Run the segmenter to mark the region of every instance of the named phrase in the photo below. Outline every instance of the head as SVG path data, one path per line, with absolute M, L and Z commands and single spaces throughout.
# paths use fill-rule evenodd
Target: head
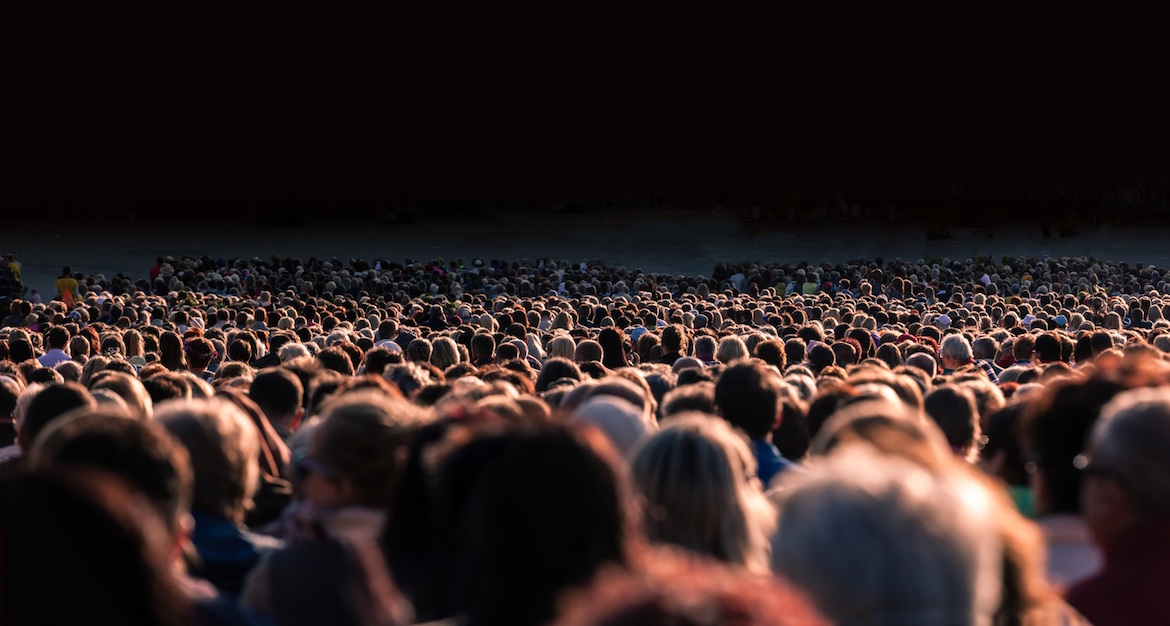
M 715 402 L 718 413 L 733 426 L 740 429 L 753 439 L 767 439 L 779 424 L 780 414 L 780 383 L 777 376 L 760 361 L 751 360 L 736 363 L 724 370 L 715 384 Z
M 260 446 L 258 430 L 240 408 L 230 401 L 220 398 L 184 401 L 171 401 L 160 406 L 154 417 L 170 434 L 186 448 L 195 479 L 192 510 L 234 521 L 242 521 L 246 512 L 251 506 L 259 478 L 258 458 Z
M 925 396 L 924 405 L 926 414 L 938 424 L 955 454 L 973 462 L 978 456 L 978 444 L 982 435 L 980 425 L 978 408 L 971 390 L 961 385 L 948 384 L 937 387 Z
M 1170 446 L 1170 394 L 1165 387 L 1132 390 L 1120 394 L 1103 408 L 1100 420 L 1094 429 L 1089 454 L 1081 463 L 1083 514 L 1098 543 L 1107 544 L 1132 529 L 1148 523 L 1163 523 L 1170 519 L 1170 459 L 1165 452 Z
M 555 616 L 557 598 L 565 591 L 587 585 L 604 566 L 624 568 L 631 562 L 633 517 L 632 502 L 619 458 L 599 433 L 558 424 L 544 427 L 484 433 L 453 451 L 440 466 L 438 487 L 440 516 L 449 522 L 444 531 L 458 556 L 454 568 L 465 573 L 467 583 L 455 602 L 455 610 L 470 615 L 473 621 L 487 623 L 538 624 Z
M 358 506 L 381 509 L 389 504 L 401 467 L 404 463 L 410 434 L 423 422 L 423 412 L 416 406 L 401 398 L 394 398 L 374 388 L 343 393 L 326 404 L 321 425 L 314 431 L 307 455 L 297 460 L 306 499 L 311 504 L 324 509 Z
M 772 567 L 807 592 L 824 615 L 837 622 L 912 625 L 987 623 L 997 606 L 1002 550 L 994 523 L 995 506 L 986 490 L 970 477 L 953 470 L 933 474 L 905 460 L 881 456 L 862 443 L 844 447 L 803 475 L 793 475 L 780 504 L 779 528 L 773 540 Z M 890 571 L 906 572 L 899 576 L 889 576 Z
M 38 389 L 27 389 L 24 393 L 30 396 L 23 410 L 19 398 L 16 410 L 17 414 L 18 434 L 17 440 L 24 450 L 31 449 L 37 438 L 46 427 L 65 414 L 77 409 L 93 411 L 97 407 L 97 403 L 86 389 L 77 383 L 66 382 L 44 386 Z
M 29 454 L 34 468 L 47 469 L 55 467 L 89 468 L 104 471 L 122 478 L 142 493 L 156 510 L 169 531 L 174 545 L 185 539 L 192 496 L 192 477 L 186 449 L 157 424 L 130 419 L 118 412 L 100 411 L 75 413 L 48 428 Z
M 262 370 L 256 374 L 249 388 L 248 395 L 259 407 L 273 424 L 279 424 L 291 429 L 298 425 L 303 414 L 302 401 L 304 390 L 300 378 L 286 368 L 273 367 Z
M 756 462 L 745 441 L 723 420 L 702 413 L 689 413 L 675 417 L 659 432 L 648 439 L 632 454 L 631 469 L 636 488 L 646 499 L 644 523 L 651 542 L 674 545 L 762 573 L 767 572 L 768 537 L 774 528 L 775 511 L 763 496 L 758 481 L 754 481 Z
M 724 364 L 731 364 L 737 361 L 745 359 L 750 356 L 746 346 L 740 338 L 735 336 L 731 336 L 720 339 L 716 353 L 716 360 Z
M 944 366 L 947 369 L 954 369 L 971 362 L 973 359 L 973 353 L 972 346 L 964 336 L 960 334 L 953 334 L 945 337 L 940 346 L 940 356 Z

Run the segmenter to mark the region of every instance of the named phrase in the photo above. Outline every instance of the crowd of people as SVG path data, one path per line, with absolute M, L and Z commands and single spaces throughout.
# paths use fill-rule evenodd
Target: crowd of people
M 62 272 L 55 297 L 0 299 L 0 623 L 237 624 L 863 624 L 932 625 L 1165 624 L 1170 611 L 1163 588 L 1170 577 L 1170 299 L 1162 270 L 1091 258 L 718 264 L 709 277 L 656 274 L 591 261 L 235 259 L 161 257 L 145 277 Z

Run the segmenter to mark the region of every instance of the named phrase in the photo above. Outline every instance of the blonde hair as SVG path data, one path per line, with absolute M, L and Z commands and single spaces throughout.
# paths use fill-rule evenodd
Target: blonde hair
M 747 445 L 724 420 L 700 413 L 690 412 L 673 417 L 667 426 L 643 443 L 631 456 L 631 466 L 634 482 L 648 502 L 645 518 L 646 532 L 652 541 L 680 546 L 761 573 L 768 572 L 768 539 L 775 527 L 775 510 L 764 496 L 755 477 L 756 461 Z
M 442 370 L 446 370 L 447 368 L 460 362 L 460 353 L 456 344 L 450 337 L 439 337 L 432 342 L 432 350 L 430 358 L 430 363 Z
M 205 400 L 171 401 L 161 404 L 154 418 L 187 448 L 195 478 L 193 509 L 216 514 L 233 521 L 242 521 L 245 512 L 251 507 L 252 499 L 258 485 L 260 469 L 259 464 L 260 440 L 257 428 L 238 406 L 220 397 Z
M 718 346 L 716 353 L 716 360 L 723 364 L 728 365 L 736 361 L 748 358 L 750 355 L 745 343 L 738 336 L 729 336 L 720 340 Z
M 561 357 L 572 361 L 575 359 L 576 343 L 568 334 L 558 334 L 549 342 L 547 354 L 547 358 Z

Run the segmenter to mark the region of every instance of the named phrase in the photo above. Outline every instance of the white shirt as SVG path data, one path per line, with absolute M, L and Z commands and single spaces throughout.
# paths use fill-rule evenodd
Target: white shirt
M 46 354 L 38 358 L 38 361 L 42 367 L 51 368 L 62 362 L 70 360 L 71 358 L 69 354 L 60 348 L 54 348 L 49 350 Z

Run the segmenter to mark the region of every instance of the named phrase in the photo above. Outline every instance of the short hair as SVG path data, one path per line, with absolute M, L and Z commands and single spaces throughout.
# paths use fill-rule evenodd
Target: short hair
M 604 352 L 600 343 L 591 339 L 586 339 L 577 343 L 574 353 L 574 360 L 579 363 L 596 362 L 602 361 L 604 356 Z
M 52 422 L 64 414 L 76 409 L 94 410 L 98 405 L 89 392 L 78 383 L 64 381 L 64 383 L 48 385 L 38 390 L 33 390 L 34 395 L 29 401 L 23 415 L 23 420 L 20 424 L 19 433 L 22 447 L 31 448 L 39 434 Z
M 919 625 L 984 623 L 997 608 L 1003 554 L 994 520 L 997 509 L 985 487 L 954 469 L 934 474 L 906 460 L 882 456 L 863 444 L 852 444 L 842 448 L 806 473 L 788 476 L 792 482 L 782 496 L 778 531 L 773 540 L 773 568 L 805 590 L 825 615 L 835 622 Z M 889 571 L 905 571 L 905 576 L 888 576 Z
M 924 398 L 924 410 L 938 425 L 955 451 L 968 456 L 978 451 L 976 445 L 981 435 L 979 413 L 972 391 L 960 385 L 949 384 L 936 387 Z
M 774 429 L 780 416 L 780 383 L 761 361 L 739 361 L 724 370 L 715 385 L 715 403 L 720 415 L 734 426 L 741 429 L 750 437 L 757 439 L 764 438 Z
M 682 351 L 684 345 L 686 340 L 686 333 L 684 327 L 680 324 L 671 324 L 664 328 L 661 334 L 661 342 L 664 352 Z
M 1089 467 L 1116 473 L 1133 502 L 1134 507 L 1143 514 L 1159 519 L 1170 519 L 1170 457 L 1165 453 L 1170 447 L 1170 390 L 1161 387 L 1136 389 L 1119 394 L 1103 408 L 1100 419 L 1093 432 L 1092 459 Z
M 352 360 L 347 352 L 340 345 L 333 345 L 321 350 L 314 358 L 321 363 L 323 367 L 337 372 L 345 376 L 353 376 L 355 372 Z
M 57 348 L 62 349 L 66 347 L 70 339 L 69 331 L 63 326 L 52 326 L 46 334 L 46 343 L 49 348 Z
M 701 356 L 714 357 L 716 349 L 716 339 L 709 335 L 700 335 L 694 339 L 694 352 L 696 357 Z
M 745 441 L 734 433 L 727 422 L 702 413 L 687 413 L 676 417 L 633 452 L 630 463 L 634 483 L 647 501 L 646 528 L 651 541 L 675 545 L 762 573 L 767 572 L 768 538 L 774 528 L 775 511 L 764 497 L 757 482 L 748 482 L 755 474 L 756 462 Z
M 714 382 L 701 381 L 696 383 L 680 386 L 668 391 L 665 395 L 659 410 L 659 416 L 663 418 L 671 417 L 687 412 L 699 412 L 714 415 L 716 411 L 715 407 Z
M 494 338 L 491 334 L 481 332 L 473 335 L 470 340 L 472 351 L 476 354 L 489 357 L 494 353 L 496 346 Z
M 187 449 L 195 479 L 192 509 L 236 521 L 242 521 L 244 514 L 249 508 L 259 480 L 259 434 L 255 426 L 239 407 L 230 401 L 222 398 L 167 402 L 160 407 L 154 418 Z
M 753 350 L 754 356 L 775 367 L 783 371 L 787 364 L 787 356 L 783 345 L 778 339 L 768 339 L 758 343 Z
M 1012 353 L 1014 358 L 1017 362 L 1030 360 L 1035 346 L 1035 340 L 1036 336 L 1031 334 L 1024 334 L 1016 337 L 1012 346 Z
M 929 379 L 933 379 L 938 373 L 937 366 L 937 362 L 934 357 L 924 352 L 917 352 L 908 356 L 905 363 L 906 365 L 917 369 L 925 373 Z
M 728 336 L 720 340 L 718 346 L 716 354 L 716 359 L 721 363 L 729 365 L 737 361 L 748 358 L 750 355 L 744 342 L 738 336 Z
M 424 338 L 414 338 L 406 347 L 405 353 L 408 361 L 421 362 L 429 362 L 432 351 L 432 345 L 430 341 Z
M 972 346 L 964 336 L 960 334 L 952 334 L 943 338 L 940 347 L 940 356 L 952 359 L 961 363 L 965 363 L 974 359 L 973 355 Z
M 258 405 L 265 414 L 270 417 L 290 415 L 300 409 L 304 390 L 300 379 L 290 371 L 281 367 L 272 367 L 261 370 L 253 379 L 248 392 L 249 398 Z
M 35 467 L 69 464 L 99 468 L 122 477 L 143 493 L 158 510 L 162 519 L 175 531 L 190 508 L 192 495 L 192 476 L 186 449 L 157 424 L 128 419 L 119 413 L 97 411 L 76 416 L 53 425 L 46 430 L 29 455 Z
M 983 336 L 976 339 L 972 346 L 972 354 L 974 358 L 981 359 L 994 359 L 999 349 L 998 343 L 992 336 Z

